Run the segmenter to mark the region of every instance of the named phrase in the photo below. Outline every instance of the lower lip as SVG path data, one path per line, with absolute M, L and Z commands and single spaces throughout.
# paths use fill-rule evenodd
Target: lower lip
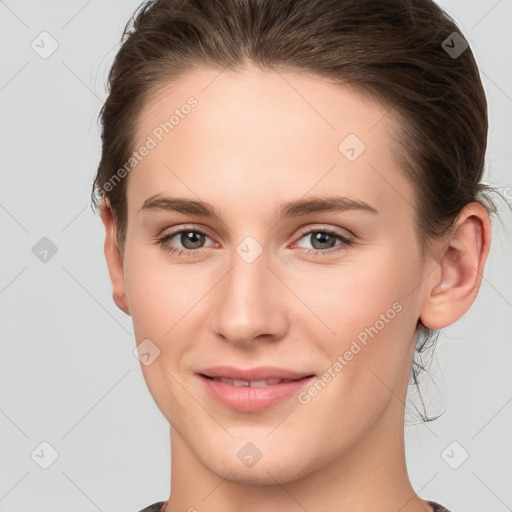
M 239 387 L 199 375 L 207 391 L 212 397 L 225 406 L 231 409 L 243 412 L 259 412 L 278 404 L 288 399 L 302 390 L 305 386 L 310 384 L 316 378 L 313 376 L 290 382 L 276 384 L 259 387 L 241 386 Z

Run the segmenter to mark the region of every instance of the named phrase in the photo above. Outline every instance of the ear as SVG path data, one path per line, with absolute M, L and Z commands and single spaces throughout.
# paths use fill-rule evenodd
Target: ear
M 459 214 L 450 239 L 442 243 L 439 249 L 437 259 L 440 271 L 432 273 L 431 278 L 427 280 L 425 291 L 426 295 L 421 309 L 420 320 L 425 327 L 435 330 L 440 329 L 452 324 L 462 317 L 474 302 L 480 288 L 486 260 L 490 249 L 491 237 L 491 226 L 487 211 L 481 204 L 474 202 L 465 206 Z
M 130 314 L 126 297 L 123 263 L 119 250 L 117 242 L 115 221 L 111 206 L 106 198 L 100 205 L 100 213 L 105 229 L 106 237 L 105 239 L 104 250 L 113 291 L 113 299 L 116 305 L 129 316 Z

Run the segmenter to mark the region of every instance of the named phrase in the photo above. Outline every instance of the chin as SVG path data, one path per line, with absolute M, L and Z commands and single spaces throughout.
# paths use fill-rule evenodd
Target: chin
M 290 461 L 290 468 L 283 467 L 277 468 L 272 464 L 264 464 L 261 460 L 258 464 L 259 467 L 247 468 L 240 468 L 239 464 L 224 465 L 221 467 L 209 468 L 220 477 L 230 482 L 244 485 L 265 486 L 275 486 L 277 482 L 284 484 L 296 480 L 300 475 L 291 472 L 293 464 Z M 296 466 L 292 469 L 297 470 Z
M 283 484 L 294 481 L 300 478 L 306 474 L 305 461 L 301 454 L 295 451 L 295 455 L 291 457 L 289 450 L 278 450 L 269 448 L 270 454 L 266 456 L 262 454 L 260 459 L 251 465 L 247 465 L 242 462 L 244 458 L 244 452 L 239 452 L 233 457 L 225 451 L 217 455 L 213 452 L 208 460 L 202 460 L 203 465 L 218 476 L 231 482 L 247 485 L 266 486 L 274 486 L 278 482 Z

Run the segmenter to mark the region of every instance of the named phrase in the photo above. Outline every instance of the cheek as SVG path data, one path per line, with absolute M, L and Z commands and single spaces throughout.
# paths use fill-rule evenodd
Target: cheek
M 159 351 L 158 355 L 150 365 L 141 364 L 142 373 L 149 391 L 158 407 L 172 425 L 190 398 L 179 383 L 182 357 L 195 342 L 194 338 L 197 334 L 197 322 L 194 322 L 194 307 L 206 291 L 199 287 L 199 281 L 191 278 L 190 267 L 186 265 L 172 267 L 159 259 L 148 258 L 148 254 L 139 254 L 132 252 L 125 262 L 125 276 L 126 290 L 136 339 L 138 344 L 149 338 Z
M 417 306 L 418 296 L 411 292 L 419 278 L 419 269 L 412 258 L 391 248 L 387 251 L 380 250 L 364 265 L 349 265 L 345 268 L 341 268 L 331 275 L 326 289 L 327 293 L 309 295 L 315 299 L 310 305 L 335 334 L 328 335 L 322 341 L 323 349 L 332 363 L 339 361 L 338 356 L 342 356 L 344 380 L 348 380 L 353 390 L 356 385 L 369 386 L 373 384 L 382 387 L 379 378 L 392 387 L 409 372 L 411 346 L 417 319 Z
M 380 318 L 384 315 L 384 321 L 396 318 L 396 309 L 405 309 L 413 297 L 410 292 L 415 288 L 412 284 L 418 276 L 410 260 L 388 250 L 387 253 L 380 249 L 363 260 L 342 266 L 325 275 L 323 288 L 312 281 L 308 281 L 309 291 L 304 290 L 311 301 L 312 306 L 336 334 L 333 338 L 357 337 L 358 333 L 378 322 L 378 329 L 382 329 Z M 398 302 L 403 306 L 392 306 Z
M 142 247 L 129 247 L 126 253 L 125 266 L 125 283 L 127 297 L 136 335 L 137 342 L 146 337 L 152 339 L 158 345 L 162 345 L 172 338 L 174 330 L 179 330 L 187 321 L 187 316 L 193 312 L 193 307 L 205 293 L 200 284 L 204 280 L 204 276 L 199 276 L 197 271 L 192 272 L 190 265 L 172 265 L 165 261 L 165 255 L 146 250 Z
M 151 338 L 156 344 L 160 344 L 159 340 L 163 339 L 176 322 L 176 317 L 181 313 L 180 291 L 176 283 L 171 283 L 169 278 L 164 274 L 158 274 L 149 266 L 142 267 L 129 267 L 125 273 L 127 286 L 126 290 L 137 341 L 139 342 L 144 338 Z

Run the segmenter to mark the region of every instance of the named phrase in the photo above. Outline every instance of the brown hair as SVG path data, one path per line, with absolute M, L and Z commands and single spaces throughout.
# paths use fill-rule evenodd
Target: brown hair
M 458 214 L 465 205 L 474 201 L 482 203 L 490 214 L 498 212 L 489 194 L 494 188 L 481 183 L 488 131 L 486 99 L 474 57 L 453 20 L 431 0 L 149 0 L 142 4 L 124 28 L 122 43 L 109 74 L 109 94 L 100 112 L 102 127 L 102 153 L 91 196 L 96 209 L 100 199 L 108 198 L 116 223 L 116 233 L 121 257 L 124 253 L 127 216 L 126 185 L 126 165 L 133 151 L 136 122 L 142 107 L 154 91 L 189 71 L 202 66 L 242 70 L 248 62 L 266 69 L 301 70 L 338 83 L 355 86 L 384 102 L 400 122 L 394 137 L 401 150 L 397 154 L 402 169 L 418 191 L 415 208 L 418 239 L 424 256 L 430 239 L 445 236 L 453 226 Z M 426 337 L 416 350 L 422 351 L 433 333 L 419 324 Z M 422 366 L 414 362 L 411 374 L 415 381 Z

